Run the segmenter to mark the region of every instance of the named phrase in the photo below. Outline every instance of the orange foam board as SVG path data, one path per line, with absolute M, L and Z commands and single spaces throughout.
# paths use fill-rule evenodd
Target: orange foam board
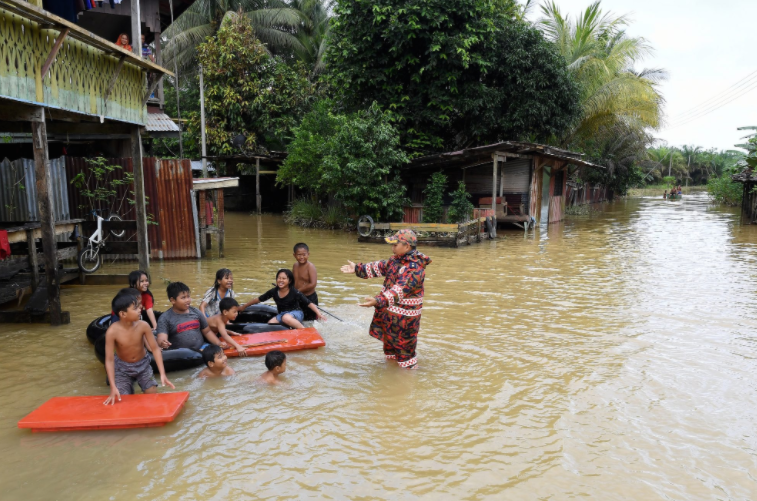
M 276 350 L 284 352 L 308 349 L 313 349 L 325 346 L 325 341 L 314 327 L 308 328 L 250 334 L 233 337 L 234 341 L 241 345 L 252 344 L 269 341 L 286 340 L 286 341 L 249 347 L 244 350 L 248 356 L 263 355 L 271 351 Z M 231 348 L 223 351 L 229 357 L 238 357 L 239 355 L 235 349 Z
M 162 426 L 174 420 L 184 406 L 189 397 L 189 392 L 176 392 L 172 393 L 123 395 L 120 402 L 110 405 L 102 405 L 108 395 L 69 397 L 54 397 L 18 422 L 18 427 L 36 432 L 103 430 L 154 427 Z

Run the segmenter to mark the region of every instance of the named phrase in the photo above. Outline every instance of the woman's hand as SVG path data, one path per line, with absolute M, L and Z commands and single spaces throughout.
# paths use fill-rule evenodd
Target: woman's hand
M 358 306 L 365 307 L 374 307 L 378 305 L 377 301 L 374 297 L 364 298 L 365 303 L 359 303 Z
M 355 263 L 348 260 L 349 265 L 343 265 L 340 270 L 344 273 L 349 274 L 354 274 L 356 266 Z

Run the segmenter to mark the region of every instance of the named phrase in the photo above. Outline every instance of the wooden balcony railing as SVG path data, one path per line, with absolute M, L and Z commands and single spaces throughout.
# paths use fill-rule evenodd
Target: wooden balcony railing
M 123 49 L 108 41 L 80 27 L 23 0 L 0 0 L 0 64 L 0 97 L 26 103 L 129 123 L 143 125 L 146 121 L 145 104 L 163 76 L 173 74 L 164 68 Z

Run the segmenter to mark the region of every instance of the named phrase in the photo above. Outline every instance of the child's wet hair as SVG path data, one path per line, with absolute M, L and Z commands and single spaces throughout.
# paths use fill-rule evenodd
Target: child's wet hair
M 301 242 L 294 245 L 293 252 L 296 254 L 298 250 L 303 249 L 307 252 L 309 253 L 309 248 L 307 244 Z
M 171 282 L 167 287 L 167 294 L 169 299 L 177 299 L 179 295 L 183 292 L 190 293 L 190 289 L 187 285 L 182 282 Z
M 278 276 L 282 273 L 283 273 L 287 276 L 289 283 L 288 285 L 293 288 L 295 283 L 293 272 L 291 270 L 287 269 L 281 269 L 277 271 L 276 275 L 276 279 L 278 279 Z
M 228 276 L 232 275 L 232 271 L 230 269 L 226 268 L 220 268 L 216 273 L 214 285 L 214 287 L 217 291 L 219 289 L 221 280 L 228 277 Z
M 202 357 L 207 367 L 210 362 L 215 362 L 216 356 L 223 353 L 223 350 L 219 346 L 211 344 L 202 350 Z
M 135 306 L 140 303 L 141 295 L 135 288 L 122 288 L 116 295 L 112 301 L 112 311 L 117 315 L 123 311 L 127 311 L 131 305 Z
M 274 350 L 267 353 L 265 359 L 265 365 L 269 371 L 273 369 L 282 365 L 286 359 L 286 354 L 278 350 Z
M 219 303 L 219 311 L 222 312 L 230 310 L 233 307 L 238 307 L 240 306 L 236 299 L 229 297 L 227 297 L 222 299 Z

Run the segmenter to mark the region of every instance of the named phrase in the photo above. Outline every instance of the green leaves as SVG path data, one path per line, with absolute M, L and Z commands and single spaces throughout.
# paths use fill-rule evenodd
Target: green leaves
M 474 205 L 470 200 L 471 194 L 466 191 L 465 184 L 463 181 L 459 181 L 457 189 L 450 194 L 452 197 L 452 201 L 448 213 L 448 222 L 455 223 L 467 222 L 472 216 Z
M 423 223 L 441 223 L 444 214 L 443 203 L 444 190 L 445 190 L 448 177 L 441 172 L 435 172 L 431 177 L 428 184 L 424 190 Z

